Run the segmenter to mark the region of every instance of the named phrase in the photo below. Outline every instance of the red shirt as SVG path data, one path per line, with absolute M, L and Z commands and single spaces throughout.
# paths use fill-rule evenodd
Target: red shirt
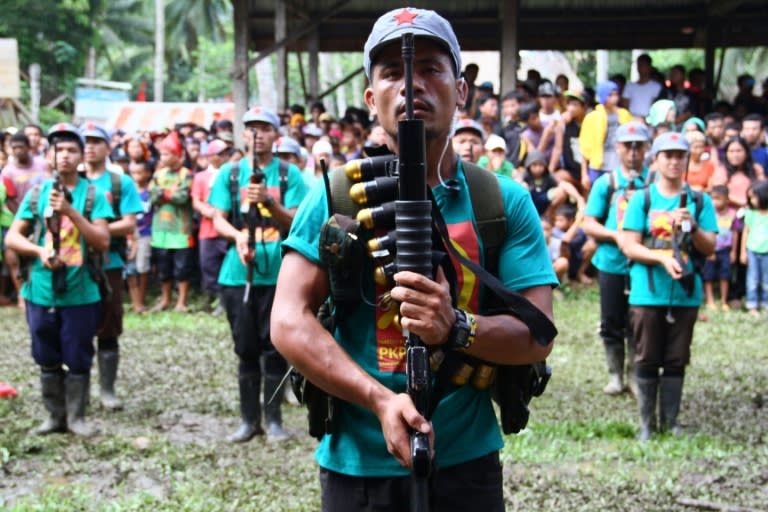
M 191 193 L 192 197 L 207 203 L 211 188 L 218 171 L 210 167 L 209 168 L 196 174 L 193 179 Z M 212 219 L 202 216 L 200 222 L 198 238 L 201 240 L 218 238 L 218 234 L 214 228 Z

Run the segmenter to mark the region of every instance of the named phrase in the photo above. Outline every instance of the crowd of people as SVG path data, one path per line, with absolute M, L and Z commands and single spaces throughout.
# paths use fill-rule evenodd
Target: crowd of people
M 410 460 L 402 442 L 406 426 L 431 433 L 414 407 L 382 391 L 402 388 L 388 374 L 402 371 L 401 360 L 368 359 L 349 335 L 371 320 L 355 311 L 340 319 L 336 341 L 312 320 L 329 289 L 317 238 L 327 218 L 323 164 L 331 168 L 396 149 L 396 111 L 389 84 L 401 80 L 393 35 L 423 22 L 434 36 L 417 46 L 417 102 L 427 122 L 428 178 L 455 242 L 480 262 L 479 238 L 454 229 L 474 216 L 472 208 L 452 206 L 465 182 L 463 166 L 477 166 L 498 175 L 509 219 L 506 245 L 525 251 L 502 250 L 498 277 L 551 317 L 551 286 L 571 280 L 588 286 L 597 278 L 601 299 L 601 327 L 610 381 L 603 390 L 611 396 L 630 390 L 640 403 L 640 439 L 649 439 L 657 429 L 677 431 L 685 368 L 702 297 L 711 313 L 741 308 L 758 317 L 768 301 L 768 195 L 765 117 L 768 110 L 768 83 L 761 98 L 753 95 L 754 77 L 742 75 L 734 102 L 714 101 L 703 85 L 704 72 L 674 66 L 665 79 L 646 54 L 637 59 L 638 82 L 615 76 L 583 91 L 570 90 L 565 75 L 549 80 L 535 72 L 499 97 L 490 83 L 475 84 L 477 65 L 463 67 L 451 25 L 431 11 L 402 9 L 379 19 L 366 45 L 367 109 L 350 108 L 337 119 L 318 102 L 277 113 L 255 106 L 240 120 L 218 120 L 208 127 L 182 124 L 161 132 L 126 133 L 91 123 L 6 128 L 0 149 L 3 262 L 0 302 L 24 308 L 48 417 L 36 432 L 70 431 L 86 437 L 94 432 L 84 419 L 92 357 L 97 356 L 102 404 L 110 410 L 123 407 L 115 395 L 124 290 L 138 315 L 165 310 L 188 312 L 190 288 L 200 286 L 211 314 L 226 312 L 239 361 L 238 374 L 242 424 L 228 439 L 239 443 L 265 433 L 271 441 L 285 440 L 279 400 L 260 399 L 277 396 L 288 361 L 323 388 L 347 402 L 338 407 L 338 434 L 326 435 L 319 453 L 324 503 L 340 503 L 348 485 L 339 475 L 401 477 Z M 431 344 L 452 343 L 457 331 L 466 330 L 462 352 L 500 364 L 524 364 L 543 359 L 551 348 L 536 347 L 526 326 L 511 316 L 481 316 L 476 291 L 453 301 L 442 285 L 401 271 L 390 297 L 400 303 L 399 324 Z M 437 437 L 438 463 L 449 466 L 497 468 L 500 436 L 486 423 L 450 433 L 455 446 Z M 468 420 L 494 416 L 490 404 L 467 392 L 460 399 Z M 470 431 L 485 443 L 480 451 L 460 451 Z M 243 123 L 245 147 L 235 145 L 232 122 Z M 365 327 L 369 344 L 386 346 L 374 328 Z M 147 304 L 148 290 L 159 281 L 160 294 L 154 305 Z M 328 358 L 343 362 L 344 371 L 327 374 Z M 438 435 L 447 418 L 438 413 L 433 421 Z M 504 346 L 511 331 L 521 340 L 511 348 Z

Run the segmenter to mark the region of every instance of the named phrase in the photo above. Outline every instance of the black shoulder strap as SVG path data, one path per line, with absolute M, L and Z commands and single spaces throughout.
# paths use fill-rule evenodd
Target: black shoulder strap
M 111 179 L 111 187 L 112 207 L 115 219 L 118 220 L 122 218 L 121 211 L 122 176 L 115 172 L 107 170 Z
M 40 184 L 33 187 L 30 196 L 30 208 L 32 212 L 35 219 L 39 216 L 38 214 L 39 200 L 41 192 L 41 188 Z
M 279 160 L 279 178 L 280 200 L 280 204 L 285 205 L 285 196 L 287 191 L 288 185 L 288 177 L 289 167 L 287 163 L 282 160 Z
M 617 186 L 616 181 L 616 170 L 609 172 L 608 177 L 607 200 L 604 213 L 598 220 L 603 226 L 607 220 L 613 201 Z
M 95 198 L 96 188 L 93 184 L 89 184 L 87 189 L 85 202 L 83 214 L 87 221 L 92 221 L 91 216 L 93 209 Z
M 643 206 L 644 216 L 647 217 L 649 213 L 651 200 L 650 187 L 650 185 L 646 187 L 644 187 L 644 204 Z
M 500 299 L 504 307 L 505 312 L 517 317 L 528 327 L 533 338 L 542 346 L 546 346 L 557 336 L 557 329 L 550 319 L 524 296 L 505 287 L 499 279 L 479 265 L 460 254 L 450 242 L 450 237 L 444 220 L 432 193 L 428 191 L 433 204 L 433 223 L 447 249 L 460 263 L 470 269 L 486 288 L 490 292 Z
M 230 173 L 228 181 L 228 185 L 230 196 L 230 222 L 235 228 L 239 229 L 242 224 L 242 214 L 240 210 L 239 173 L 239 163 L 237 164 L 231 164 Z
M 485 256 L 485 267 L 491 274 L 496 275 L 498 270 L 498 262 L 500 250 L 506 236 L 507 219 L 498 179 L 494 173 L 467 162 L 462 162 L 469 189 L 470 197 L 477 225 Z

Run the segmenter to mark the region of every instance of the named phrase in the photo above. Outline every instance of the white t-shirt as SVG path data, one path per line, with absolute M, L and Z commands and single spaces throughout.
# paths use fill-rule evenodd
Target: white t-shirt
M 556 109 L 550 114 L 546 114 L 540 109 L 539 114 L 540 119 L 546 127 L 550 122 L 554 122 L 558 121 L 561 117 L 561 112 Z
M 662 86 L 657 81 L 650 80 L 643 84 L 633 82 L 626 85 L 622 95 L 630 101 L 628 107 L 633 116 L 645 117 L 648 115 L 651 105 L 661 92 Z

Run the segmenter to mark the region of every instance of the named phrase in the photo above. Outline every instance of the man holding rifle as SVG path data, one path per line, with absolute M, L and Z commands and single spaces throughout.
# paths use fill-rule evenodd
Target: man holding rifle
M 48 137 L 55 154 L 55 178 L 34 187 L 24 197 L 6 239 L 6 245 L 20 255 L 34 258 L 22 294 L 26 302 L 26 317 L 32 341 L 32 356 L 41 369 L 41 386 L 43 402 L 49 416 L 34 432 L 40 434 L 69 431 L 79 436 L 88 437 L 96 432 L 84 420 L 88 396 L 90 370 L 94 354 L 93 339 L 102 320 L 99 287 L 88 268 L 88 251 L 104 252 L 108 249 L 110 240 L 108 223 L 114 215 L 105 195 L 77 174 L 77 166 L 82 162 L 85 141 L 75 127 L 64 122 L 52 127 Z
M 320 262 L 326 252 L 339 252 L 339 247 L 321 242 L 321 234 L 338 216 L 329 219 L 326 188 L 316 186 L 300 208 L 284 246 L 286 250 L 278 282 L 272 319 L 274 344 L 309 381 L 337 398 L 330 429 L 318 447 L 323 511 L 406 510 L 411 506 L 411 432 L 428 434 L 434 453 L 429 502 L 433 510 L 503 510 L 502 471 L 498 453 L 503 444 L 488 389 L 479 390 L 471 385 L 460 386 L 444 397 L 428 422 L 406 392 L 404 337 L 393 326 L 416 336 L 431 349 L 455 350 L 460 345 L 464 353 L 491 363 L 525 364 L 544 360 L 551 349 L 551 339 L 538 345 L 525 324 L 511 315 L 481 315 L 478 280 L 454 261 L 451 269 L 462 290 L 456 302 L 441 266 L 433 280 L 413 272 L 395 273 L 396 286 L 382 295 L 373 283 L 372 261 L 348 261 L 342 266 L 360 265 L 360 304 L 346 304 L 341 315 L 337 306 L 332 336 L 314 316 L 345 273 L 333 274 Z M 364 49 L 364 66 L 371 85 L 365 92 L 365 102 L 394 142 L 398 140 L 398 123 L 406 118 L 405 68 L 400 46 L 403 34 L 415 35 L 415 55 L 413 59 L 413 118 L 424 121 L 427 185 L 431 188 L 453 244 L 479 264 L 482 250 L 462 161 L 457 158 L 450 144 L 455 110 L 466 102 L 467 86 L 461 75 L 460 49 L 451 25 L 434 11 L 405 8 L 386 13 L 375 23 Z M 551 287 L 556 284 L 535 209 L 526 190 L 507 178 L 498 178 L 506 216 L 506 232 L 499 254 L 499 278 L 508 289 L 518 291 L 551 319 Z M 373 237 L 371 229 L 348 234 L 346 238 Z M 390 148 L 396 152 L 404 141 Z
M 250 152 L 236 165 L 229 163 L 222 166 L 212 187 L 208 202 L 216 209 L 213 222 L 218 233 L 231 242 L 219 275 L 222 303 L 226 311 L 239 361 L 238 376 L 242 424 L 228 439 L 232 442 L 245 442 L 265 432 L 261 426 L 261 380 L 264 373 L 264 410 L 269 442 L 288 439 L 282 428 L 280 384 L 286 371 L 285 361 L 271 344 L 269 321 L 281 257 L 281 234 L 289 229 L 297 207 L 307 193 L 301 173 L 296 166 L 282 163 L 273 153 L 273 145 L 278 135 L 279 120 L 273 112 L 256 106 L 244 114 L 243 121 L 245 125 L 244 136 Z M 264 372 L 260 366 L 263 357 Z

